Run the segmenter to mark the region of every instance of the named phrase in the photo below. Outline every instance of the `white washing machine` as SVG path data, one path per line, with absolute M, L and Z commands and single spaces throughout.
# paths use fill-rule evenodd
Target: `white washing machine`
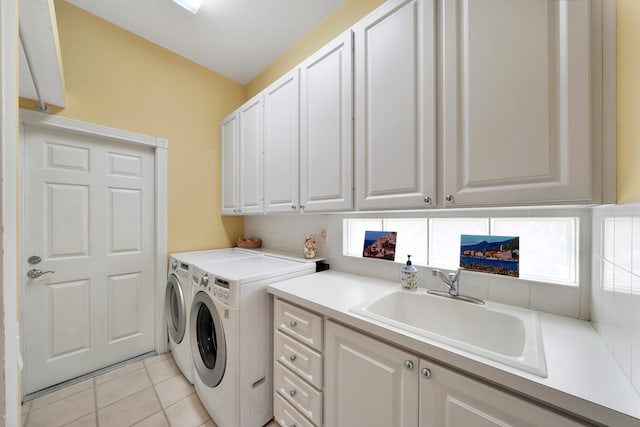
M 228 261 L 260 256 L 258 253 L 235 248 L 223 249 L 177 253 L 171 255 L 165 295 L 165 314 L 168 330 L 170 347 L 176 363 L 187 380 L 193 383 L 193 365 L 189 340 L 189 312 L 192 296 L 192 271 L 193 265 L 204 262 L 208 263 Z
M 194 385 L 199 398 L 215 423 L 220 427 L 250 427 L 263 426 L 273 418 L 272 395 L 272 307 L 265 287 L 271 283 L 315 272 L 315 262 L 300 262 L 267 255 L 263 256 L 220 264 L 201 265 L 193 268 L 194 295 L 190 316 L 190 336 L 194 368 Z

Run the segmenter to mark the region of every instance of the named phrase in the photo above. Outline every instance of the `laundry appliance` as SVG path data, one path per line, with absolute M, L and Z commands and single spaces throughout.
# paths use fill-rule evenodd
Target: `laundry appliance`
M 171 255 L 165 294 L 165 311 L 170 347 L 175 362 L 187 380 L 193 383 L 193 365 L 189 340 L 189 325 L 188 318 L 192 295 L 192 287 L 191 282 L 193 265 L 200 263 L 209 263 L 222 262 L 247 258 L 261 255 L 255 252 L 234 248 L 222 249 L 176 253 Z
M 190 336 L 194 368 L 194 386 L 202 404 L 219 427 L 250 427 L 263 426 L 273 418 L 272 393 L 272 304 L 266 290 L 268 284 L 316 272 L 315 262 L 306 262 L 263 255 L 264 256 L 223 263 L 195 266 L 193 272 L 194 295 L 190 315 Z

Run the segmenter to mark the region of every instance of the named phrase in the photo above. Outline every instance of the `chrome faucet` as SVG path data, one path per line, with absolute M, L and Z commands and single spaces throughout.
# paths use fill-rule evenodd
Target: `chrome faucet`
M 441 271 L 436 269 L 432 270 L 432 275 L 437 277 L 441 279 L 445 283 L 449 289 L 448 293 L 452 296 L 459 296 L 459 276 L 462 269 L 459 267 L 455 273 L 449 273 L 447 278 Z
M 446 276 L 441 271 L 436 269 L 432 270 L 432 275 L 437 277 L 443 281 L 448 288 L 448 292 L 437 290 L 427 290 L 427 293 L 434 295 L 439 296 L 462 300 L 467 302 L 471 302 L 477 304 L 484 304 L 484 301 L 474 297 L 463 295 L 459 293 L 459 286 L 460 272 L 464 269 L 459 267 L 455 273 L 450 273 Z

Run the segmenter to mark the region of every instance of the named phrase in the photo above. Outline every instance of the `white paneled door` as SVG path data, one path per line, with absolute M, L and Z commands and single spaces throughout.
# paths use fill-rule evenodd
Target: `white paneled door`
M 154 282 L 155 177 L 153 148 L 116 143 L 104 139 L 24 126 L 24 145 L 23 260 L 23 293 L 25 355 L 24 393 L 27 394 L 155 349 L 154 310 L 155 303 Z M 38 272 L 34 268 L 46 273 L 37 278 Z

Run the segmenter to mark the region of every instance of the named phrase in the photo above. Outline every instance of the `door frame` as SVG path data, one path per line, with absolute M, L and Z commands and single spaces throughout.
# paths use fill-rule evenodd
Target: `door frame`
M 2 288 L 0 298 L 3 311 L 0 323 L 2 330 L 0 338 L 0 365 L 4 370 L 4 389 L 0 396 L 0 409 L 4 410 L 4 422 L 8 425 L 19 425 L 20 415 L 19 369 L 20 370 L 18 327 L 18 281 L 16 268 L 17 258 L 17 212 L 16 208 L 17 186 L 17 159 L 18 111 L 18 0 L 2 0 L 0 4 L 0 104 L 0 136 L 1 140 L 0 163 L 2 184 L 0 205 L 1 211 L 0 221 L 2 245 L 1 277 L 0 284 Z
M 21 223 L 25 225 L 25 196 L 24 192 L 25 174 L 25 137 L 24 133 L 25 125 L 41 128 L 47 130 L 53 130 L 69 132 L 80 136 L 97 137 L 120 143 L 149 147 L 154 150 L 155 181 L 154 198 L 155 227 L 154 232 L 155 251 L 154 258 L 155 302 L 154 307 L 155 331 L 154 329 L 155 348 L 158 354 L 168 351 L 167 336 L 164 319 L 165 289 L 167 274 L 168 212 L 167 184 L 168 170 L 168 140 L 163 138 L 145 135 L 58 116 L 54 116 L 30 110 L 20 109 L 19 120 L 20 124 L 19 153 L 20 186 L 19 201 L 20 211 L 19 216 Z M 25 254 L 24 234 L 21 229 L 19 235 L 20 247 L 18 265 L 19 271 L 18 275 L 21 280 L 21 291 L 23 295 L 26 282 L 23 276 Z M 20 303 L 21 332 L 23 331 L 25 302 L 23 297 Z M 24 354 L 24 338 L 21 344 L 21 350 Z

